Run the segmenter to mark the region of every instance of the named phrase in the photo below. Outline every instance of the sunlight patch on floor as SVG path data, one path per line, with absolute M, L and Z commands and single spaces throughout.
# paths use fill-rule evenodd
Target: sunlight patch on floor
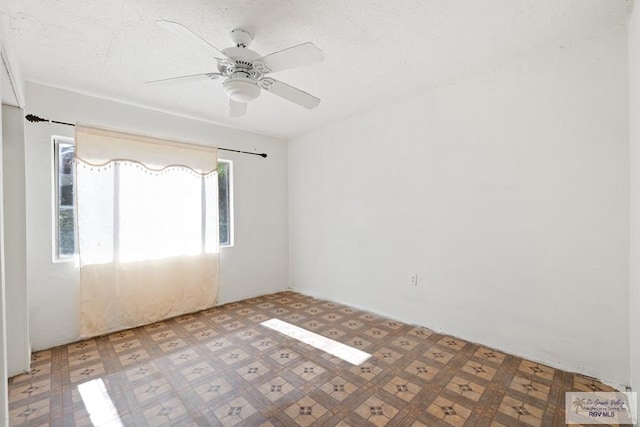
M 102 379 L 98 379 L 87 382 L 78 385 L 78 390 L 80 394 L 87 411 L 90 415 L 91 423 L 95 426 L 123 427 L 121 420 L 111 398 L 110 397 Z
M 354 365 L 359 365 L 368 359 L 372 355 L 326 337 L 312 332 L 275 318 L 260 323 L 264 326 L 319 349 L 348 362 Z

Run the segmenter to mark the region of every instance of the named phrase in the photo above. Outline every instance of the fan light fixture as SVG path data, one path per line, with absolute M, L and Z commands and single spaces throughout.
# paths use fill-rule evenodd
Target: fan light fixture
M 238 102 L 248 102 L 254 100 L 260 95 L 261 91 L 260 87 L 251 79 L 242 77 L 228 78 L 223 84 L 224 91 L 228 97 Z

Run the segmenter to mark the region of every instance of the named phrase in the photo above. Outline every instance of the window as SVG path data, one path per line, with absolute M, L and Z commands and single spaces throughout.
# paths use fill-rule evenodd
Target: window
M 219 209 L 219 242 L 221 246 L 233 246 L 232 207 L 232 162 L 228 160 L 219 160 L 217 169 L 218 175 L 218 187 Z
M 54 216 L 56 225 L 54 238 L 55 246 L 55 259 L 61 259 L 73 257 L 76 252 L 75 241 L 75 220 L 74 197 L 74 147 L 72 139 L 55 137 L 54 140 L 54 181 L 55 189 Z
M 59 137 L 54 137 L 54 219 L 55 223 L 54 250 L 54 258 L 58 260 L 72 259 L 76 253 L 76 241 L 74 195 L 74 139 Z M 219 246 L 233 246 L 232 204 L 232 161 L 220 159 L 218 163 L 219 211 Z

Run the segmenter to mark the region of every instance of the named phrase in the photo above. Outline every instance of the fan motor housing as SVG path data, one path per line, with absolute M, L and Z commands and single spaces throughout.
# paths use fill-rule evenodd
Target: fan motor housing
M 218 70 L 224 75 L 233 77 L 240 73 L 240 77 L 253 77 L 260 78 L 257 74 L 257 70 L 254 70 L 253 62 L 260 59 L 260 55 L 250 49 L 238 47 L 231 47 L 222 51 L 230 60 L 218 60 Z

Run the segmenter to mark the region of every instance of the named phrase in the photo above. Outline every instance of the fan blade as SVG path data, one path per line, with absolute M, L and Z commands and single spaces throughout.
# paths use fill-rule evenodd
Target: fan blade
M 308 109 L 312 109 L 316 107 L 320 104 L 320 99 L 313 96 L 301 90 L 279 81 L 271 78 L 265 78 L 261 80 L 261 86 L 266 90 L 276 95 Z
M 308 65 L 323 61 L 323 56 L 322 51 L 317 48 L 313 43 L 309 42 L 292 47 L 265 56 L 260 60 L 270 71 L 268 72 L 275 72 L 300 66 Z
M 179 36 L 188 41 L 197 43 L 201 46 L 213 53 L 216 57 L 225 58 L 229 58 L 217 48 L 184 26 L 178 23 L 170 21 L 164 20 L 160 20 L 156 23 L 163 28 Z
M 223 76 L 219 73 L 202 73 L 200 74 L 189 75 L 183 76 L 175 77 L 150 81 L 145 82 L 145 84 L 150 84 L 163 83 L 174 82 L 178 83 L 200 81 L 209 79 L 214 80 Z
M 231 99 L 230 100 L 230 116 L 233 117 L 238 117 L 243 116 L 246 114 L 247 110 L 247 103 L 243 103 L 235 101 Z

